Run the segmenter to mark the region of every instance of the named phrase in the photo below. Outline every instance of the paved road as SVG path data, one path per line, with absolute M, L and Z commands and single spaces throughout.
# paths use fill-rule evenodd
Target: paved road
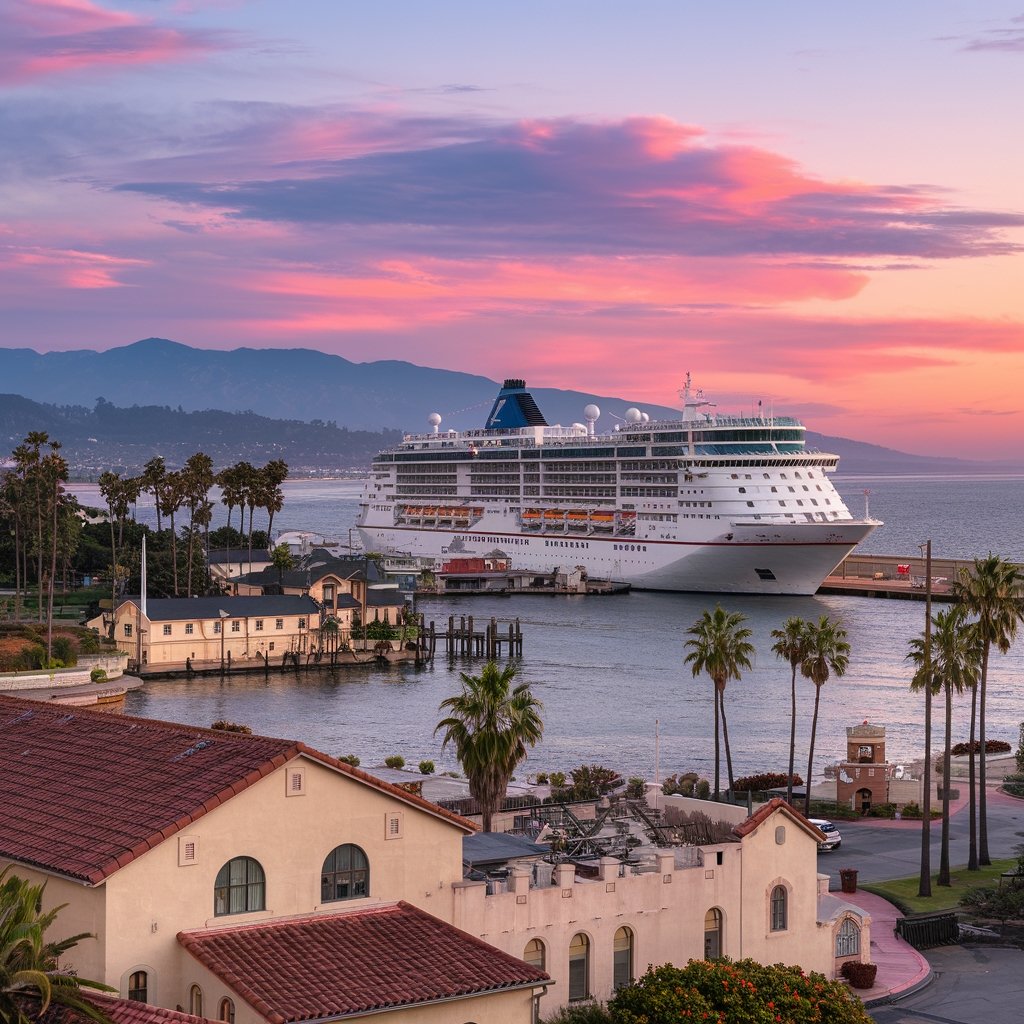
M 928 987 L 894 1005 L 873 1008 L 869 1013 L 878 1024 L 1020 1024 L 1024 1011 L 1024 951 L 983 946 L 975 947 L 952 946 L 930 951 L 927 955 L 934 972 L 934 979 Z
M 921 822 L 882 822 L 865 819 L 851 822 L 836 822 L 844 839 L 840 849 L 818 855 L 819 871 L 830 873 L 832 888 L 839 888 L 839 870 L 848 866 L 858 869 L 860 881 L 879 881 L 916 875 L 920 868 Z M 1016 857 L 1016 848 L 1024 843 L 1024 802 L 990 789 L 988 795 L 989 847 L 992 858 Z M 968 853 L 968 821 L 966 804 L 951 814 L 951 865 L 966 865 Z M 940 822 L 934 821 L 932 825 L 931 864 L 933 872 L 938 870 L 939 858 Z

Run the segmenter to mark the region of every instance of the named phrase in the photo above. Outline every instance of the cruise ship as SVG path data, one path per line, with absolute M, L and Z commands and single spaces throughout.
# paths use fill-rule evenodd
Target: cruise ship
M 429 433 L 405 436 L 400 444 L 377 455 L 363 496 L 357 529 L 365 549 L 386 554 L 447 559 L 454 555 L 508 554 L 514 567 L 545 573 L 582 565 L 591 576 L 653 590 L 771 594 L 813 594 L 823 580 L 880 522 L 854 518 L 828 478 L 838 465 L 838 456 L 805 449 L 804 425 L 789 416 L 720 416 L 688 376 L 679 394 L 683 404 L 679 418 L 654 421 L 635 407 L 609 432 L 598 432 L 599 408 L 589 404 L 583 411 L 584 424 L 548 425 L 523 380 L 506 379 L 481 430 L 443 431 L 438 413 L 428 416 Z

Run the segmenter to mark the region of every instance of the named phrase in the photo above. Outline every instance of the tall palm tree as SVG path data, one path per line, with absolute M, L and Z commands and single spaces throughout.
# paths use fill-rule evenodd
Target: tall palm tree
M 717 605 L 714 612 L 705 611 L 687 632 L 690 637 L 684 645 L 690 649 L 683 662 L 691 666 L 693 678 L 705 672 L 714 683 L 715 731 L 715 776 L 714 799 L 720 798 L 720 765 L 719 720 L 726 753 L 729 790 L 735 788 L 724 703 L 725 686 L 729 679 L 741 680 L 743 669 L 750 669 L 754 646 L 748 641 L 752 631 L 741 625 L 747 618 L 740 613 L 727 612 Z
M 269 461 L 262 469 L 263 485 L 261 492 L 262 507 L 268 512 L 268 547 L 272 536 L 273 521 L 275 514 L 283 508 L 284 494 L 281 486 L 287 478 L 288 472 L 288 465 L 284 460 L 277 459 Z
M 186 594 L 192 596 L 192 582 L 194 547 L 196 529 L 203 517 L 199 514 L 199 510 L 207 505 L 208 493 L 214 482 L 213 463 L 209 456 L 201 452 L 195 452 L 186 462 L 181 472 L 184 495 L 184 503 L 189 511 L 189 526 L 187 560 L 187 573 Z
M 244 510 L 241 475 L 237 464 L 223 468 L 215 479 L 221 490 L 221 503 L 227 507 L 227 529 L 224 536 L 230 538 L 231 517 L 234 507 L 242 507 L 242 517 L 244 526 Z M 230 539 L 227 539 L 225 549 L 225 560 L 229 558 Z M 226 563 L 225 570 L 230 575 L 230 566 Z M 241 528 L 238 535 L 241 536 Z
M 804 807 L 805 816 L 810 816 L 810 794 L 813 775 L 813 764 L 821 689 L 833 673 L 837 678 L 843 676 L 848 666 L 850 648 L 846 631 L 838 622 L 831 619 L 826 615 L 822 615 L 817 623 L 809 623 L 807 627 L 807 651 L 801 666 L 801 673 L 815 684 L 815 699 L 811 730 Z
M 157 533 L 162 532 L 162 517 L 163 507 L 161 503 L 160 488 L 167 473 L 164 460 L 161 456 L 154 456 L 145 464 L 140 478 L 143 491 L 153 492 L 157 519 Z
M 911 640 L 909 658 L 917 668 L 910 689 L 920 691 L 930 681 L 933 694 L 944 692 L 945 704 L 945 718 L 942 779 L 943 785 L 940 864 L 937 885 L 951 886 L 949 847 L 949 800 L 952 733 L 952 697 L 976 687 L 980 668 L 981 646 L 977 632 L 967 620 L 967 612 L 963 605 L 956 605 L 934 616 L 928 664 L 925 655 L 926 639 L 924 634 Z
M 57 941 L 48 941 L 44 933 L 53 923 L 63 906 L 42 913 L 41 906 L 45 885 L 37 885 L 10 873 L 7 867 L 0 874 L 0 1019 L 7 1024 L 30 1024 L 35 1019 L 36 999 L 43 1012 L 53 1003 L 66 1007 L 100 1024 L 110 1024 L 108 1016 L 80 995 L 82 986 L 112 992 L 110 987 L 61 970 L 60 957 L 83 939 L 93 937 L 83 933 Z
M 1018 626 L 1024 616 L 1024 578 L 1014 565 L 991 553 L 985 558 L 975 559 L 972 569 L 962 570 L 952 589 L 955 596 L 977 620 L 976 626 L 982 646 L 982 657 L 979 684 L 977 691 L 979 763 L 977 812 L 978 824 L 978 864 L 990 865 L 987 830 L 986 764 L 986 692 L 990 652 L 994 645 L 1003 655 L 1008 652 L 1016 636 Z M 974 758 L 972 745 L 971 762 L 973 768 Z
M 173 588 L 174 595 L 178 597 L 179 591 L 177 555 L 177 538 L 175 520 L 175 515 L 183 506 L 186 496 L 186 488 L 185 479 L 182 471 L 172 471 L 166 473 L 157 487 L 160 503 L 163 511 L 168 517 L 170 522 Z
M 788 661 L 791 667 L 791 727 L 786 800 L 792 805 L 796 725 L 796 681 L 797 671 L 807 654 L 807 623 L 803 618 L 793 616 L 787 619 L 782 628 L 773 630 L 771 636 L 775 642 L 772 646 L 772 650 L 780 660 Z
M 471 795 L 481 806 L 483 832 L 491 831 L 492 820 L 516 768 L 527 756 L 527 747 L 534 747 L 542 736 L 543 724 L 540 714 L 543 705 L 532 694 L 527 684 L 513 685 L 518 673 L 517 667 L 510 663 L 503 670 L 493 661 L 486 663 L 479 677 L 461 673 L 462 692 L 441 702 L 439 710 L 448 714 L 437 725 L 435 732 L 443 731 L 442 747 L 452 743 L 468 781 Z

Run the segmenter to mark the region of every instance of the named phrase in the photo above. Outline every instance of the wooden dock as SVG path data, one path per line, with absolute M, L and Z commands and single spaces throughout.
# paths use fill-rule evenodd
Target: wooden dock
M 855 553 L 847 557 L 833 573 L 822 582 L 817 594 L 841 594 L 866 597 L 907 600 L 924 600 L 926 596 L 925 560 L 922 556 L 870 555 Z M 952 602 L 951 584 L 958 578 L 961 570 L 972 567 L 974 560 L 932 558 L 932 601 Z

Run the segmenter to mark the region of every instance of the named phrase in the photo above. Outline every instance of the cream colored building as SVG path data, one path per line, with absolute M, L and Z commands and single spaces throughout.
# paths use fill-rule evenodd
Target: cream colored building
M 190 661 L 194 664 L 253 662 L 267 658 L 280 660 L 285 652 L 304 652 L 316 646 L 316 631 L 320 628 L 321 614 L 318 605 L 308 597 L 285 595 L 252 597 L 149 598 L 143 601 L 135 596 L 122 601 L 114 611 L 114 640 L 136 666 L 180 666 Z
M 639 873 L 605 858 L 592 878 L 572 863 L 514 868 L 502 884 L 464 880 L 463 838 L 475 829 L 467 820 L 294 741 L 247 736 L 0 697 L 0 804 L 6 811 L 0 858 L 22 874 L 48 880 L 47 905 L 67 903 L 58 920 L 58 933 L 92 932 L 98 937 L 76 948 L 72 965 L 84 975 L 107 981 L 124 996 L 240 1024 L 389 1012 L 389 1021 L 524 1024 L 578 998 L 604 998 L 654 964 L 721 955 L 795 964 L 833 977 L 844 958 L 869 959 L 870 919 L 829 893 L 815 862 L 820 834 L 799 814 L 777 799 L 734 827 L 727 842 L 664 849 Z

